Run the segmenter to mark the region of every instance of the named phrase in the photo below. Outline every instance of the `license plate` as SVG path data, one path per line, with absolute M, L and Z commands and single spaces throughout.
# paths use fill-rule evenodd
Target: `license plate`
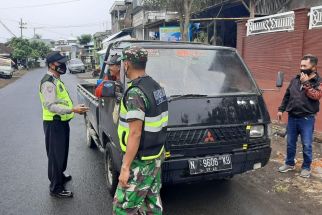
M 190 174 L 193 175 L 205 173 L 221 171 L 232 169 L 232 166 L 231 155 L 214 155 L 216 156 L 212 156 L 201 158 L 191 159 L 188 161 L 189 163 Z

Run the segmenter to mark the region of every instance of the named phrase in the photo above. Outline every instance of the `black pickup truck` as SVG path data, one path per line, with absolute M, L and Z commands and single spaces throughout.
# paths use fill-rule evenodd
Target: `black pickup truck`
M 157 81 L 165 89 L 168 99 L 169 109 L 168 113 L 169 117 L 167 133 L 166 150 L 166 157 L 162 167 L 162 179 L 164 184 L 183 183 L 226 178 L 265 166 L 269 160 L 271 152 L 270 127 L 270 119 L 261 91 L 254 80 L 249 70 L 235 49 L 190 43 L 178 43 L 139 41 L 122 41 L 110 45 L 106 55 L 106 59 L 116 53 L 120 54 L 124 47 L 136 45 L 146 48 L 149 54 L 146 72 Z M 108 188 L 113 195 L 118 181 L 118 176 L 122 160 L 122 156 L 117 133 L 120 100 L 127 85 L 123 70 L 123 65 L 121 65 L 121 81 L 115 85 L 116 91 L 102 98 L 98 98 L 94 96 L 96 80 L 90 80 L 86 83 L 78 85 L 78 101 L 90 107 L 90 111 L 84 116 L 87 128 L 87 143 L 89 147 L 98 147 L 105 155 L 105 174 Z

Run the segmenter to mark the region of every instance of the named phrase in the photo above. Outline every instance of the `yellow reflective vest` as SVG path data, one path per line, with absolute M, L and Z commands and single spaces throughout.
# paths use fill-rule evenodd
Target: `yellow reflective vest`
M 166 96 L 163 88 L 149 76 L 145 76 L 131 82 L 131 84 L 128 89 L 125 93 L 120 106 L 120 114 L 118 128 L 118 134 L 120 146 L 122 151 L 126 153 L 126 147 L 128 139 L 129 131 L 129 126 L 126 120 L 126 116 L 128 111 L 125 105 L 125 100 L 127 93 L 130 89 L 134 87 L 138 87 L 146 96 L 150 103 L 150 106 L 149 110 L 146 110 L 145 117 L 143 124 L 143 130 L 141 136 L 140 145 L 138 151 L 137 157 L 142 160 L 150 160 L 155 159 L 161 156 L 164 150 L 164 146 L 166 141 L 166 134 L 168 119 L 168 105 Z
M 47 81 L 52 82 L 56 87 L 56 96 L 57 100 L 62 101 L 57 105 L 59 105 L 65 108 L 71 109 L 73 108 L 73 104 L 67 91 L 64 85 L 64 83 L 59 80 L 48 74 L 46 74 L 41 81 L 41 83 L 39 87 L 39 94 L 42 105 L 43 120 L 46 121 L 53 121 L 55 116 L 61 120 L 62 121 L 67 121 L 71 120 L 74 116 L 74 113 L 66 114 L 62 114 L 62 115 L 55 113 L 52 112 L 47 109 L 44 104 L 44 98 L 41 92 L 41 85 Z

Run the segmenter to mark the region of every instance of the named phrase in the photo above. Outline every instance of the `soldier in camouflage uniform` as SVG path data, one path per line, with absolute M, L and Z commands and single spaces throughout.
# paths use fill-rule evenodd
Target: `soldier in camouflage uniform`
M 128 89 L 125 93 L 121 103 L 119 126 L 118 130 L 121 148 L 125 153 L 121 169 L 118 186 L 114 197 L 113 206 L 113 214 L 121 215 L 148 214 L 162 214 L 162 205 L 160 196 L 161 182 L 161 163 L 163 155 L 167 122 L 167 101 L 164 91 L 156 81 L 144 73 L 147 60 L 147 51 L 139 47 L 132 47 L 124 50 L 122 59 L 124 64 L 126 75 L 131 81 Z

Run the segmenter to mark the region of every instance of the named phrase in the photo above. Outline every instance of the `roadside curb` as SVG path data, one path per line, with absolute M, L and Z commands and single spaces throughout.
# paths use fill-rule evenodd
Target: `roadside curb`
M 9 79 L 4 78 L 0 78 L 0 89 L 5 87 L 10 84 L 14 82 L 18 79 L 19 79 L 23 76 L 28 72 L 28 70 L 22 69 L 23 70 L 18 70 L 14 72 L 12 77 Z

